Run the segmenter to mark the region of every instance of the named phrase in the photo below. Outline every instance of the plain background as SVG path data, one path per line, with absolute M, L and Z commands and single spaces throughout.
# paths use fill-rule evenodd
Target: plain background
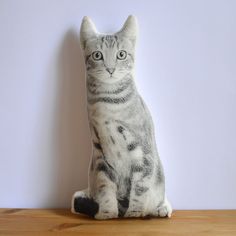
M 173 1 L 102 0 L 96 1 L 86 0 L 36 1 L 24 1 L 0 0 L 0 7 L 0 207 L 69 207 L 72 193 L 87 186 L 87 171 L 91 150 L 86 109 L 84 66 L 78 38 L 79 27 L 83 16 L 87 15 L 91 17 L 101 32 L 114 32 L 119 30 L 129 14 L 135 14 L 139 20 L 140 32 L 137 48 L 136 73 L 136 82 L 139 90 L 151 111 L 155 125 L 158 148 L 165 169 L 167 194 L 175 209 L 187 209 L 236 208 L 236 1 L 223 0 Z

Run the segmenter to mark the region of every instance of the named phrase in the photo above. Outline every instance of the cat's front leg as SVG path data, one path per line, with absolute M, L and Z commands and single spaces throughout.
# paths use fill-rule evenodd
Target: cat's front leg
M 161 217 L 168 217 L 170 218 L 172 214 L 172 209 L 171 205 L 167 199 L 166 197 L 165 200 L 161 203 L 159 207 L 152 212 L 151 215 Z
M 100 161 L 102 162 L 99 162 L 96 168 L 97 173 L 94 175 L 96 175 L 95 180 L 95 194 L 94 198 L 97 203 L 98 201 L 99 207 L 98 213 L 95 216 L 95 218 L 101 220 L 106 219 L 117 218 L 118 216 L 118 203 L 116 195 L 117 190 L 117 186 L 115 182 L 115 177 L 113 171 L 107 164 L 105 161 Z
M 130 195 L 129 206 L 126 212 L 125 217 L 143 217 L 147 215 L 146 207 L 150 189 L 149 179 L 147 178 L 142 178 L 142 173 L 138 172 L 137 173 L 133 173 L 133 180 L 131 188 Z

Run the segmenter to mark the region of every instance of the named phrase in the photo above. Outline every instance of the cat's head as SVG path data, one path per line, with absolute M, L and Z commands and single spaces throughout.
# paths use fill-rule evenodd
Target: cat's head
M 116 33 L 107 35 L 105 34 L 98 33 L 95 26 L 92 21 L 88 17 L 84 17 L 81 26 L 80 34 L 80 38 L 81 46 L 84 52 L 86 68 L 87 68 L 87 74 L 94 78 L 101 80 L 106 83 L 112 83 L 118 80 L 123 78 L 128 74 L 132 73 L 134 68 L 134 57 L 135 45 L 137 34 L 137 22 L 135 16 L 129 16 L 121 30 Z

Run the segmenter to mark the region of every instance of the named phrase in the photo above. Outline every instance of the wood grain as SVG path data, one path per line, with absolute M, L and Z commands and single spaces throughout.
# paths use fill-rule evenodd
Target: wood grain
M 28 235 L 60 235 L 103 236 L 109 235 L 114 236 L 120 235 L 125 236 L 147 236 L 145 235 L 156 236 L 177 236 L 181 235 L 192 236 L 201 236 L 205 235 L 210 236 L 221 236 L 236 235 L 236 210 L 227 210 L 185 211 L 175 211 L 170 219 L 166 218 L 162 219 L 126 219 L 102 221 L 97 221 L 81 215 L 72 215 L 69 210 L 37 209 L 0 209 L 0 235 L 15 235 L 19 236 Z

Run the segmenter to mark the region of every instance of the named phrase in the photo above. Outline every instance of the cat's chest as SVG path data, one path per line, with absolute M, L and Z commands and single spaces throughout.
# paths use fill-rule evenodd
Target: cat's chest
M 89 109 L 89 116 L 90 124 L 95 127 L 99 130 L 100 136 L 104 138 L 104 142 L 108 140 L 110 142 L 114 139 L 118 139 L 118 143 L 123 143 L 125 140 L 125 145 L 127 145 L 131 142 L 137 142 L 133 139 L 141 138 L 146 136 L 146 131 L 149 125 L 149 123 L 147 119 L 146 114 L 143 108 L 137 100 L 136 103 L 134 103 L 121 109 L 116 106 L 107 106 L 104 104 L 100 104 L 100 106 L 97 106 L 92 109 Z
M 91 129 L 96 129 L 97 135 L 95 133 L 93 136 L 94 142 L 99 141 L 102 147 L 104 154 L 109 162 L 115 169 L 119 170 L 123 170 L 126 172 L 132 165 L 132 163 L 137 163 L 142 162 L 142 157 L 144 154 L 144 144 L 148 136 L 147 129 L 145 127 L 147 123 L 146 120 L 144 111 L 142 107 L 137 101 L 134 105 L 123 109 L 115 109 L 113 110 L 108 107 L 103 106 L 99 107 L 97 105 L 96 109 L 90 109 L 89 113 Z
M 121 171 L 125 171 L 124 176 L 128 168 L 129 170 L 133 163 L 137 163 L 142 161 L 143 152 L 140 140 L 140 137 L 137 131 L 133 127 L 131 123 L 128 123 L 121 120 L 105 119 L 104 122 L 98 123 L 97 125 L 99 136 L 100 142 L 103 149 L 103 152 L 106 157 L 108 161 L 115 169 Z M 124 165 L 125 162 L 125 167 Z
M 132 123 L 138 123 L 145 117 L 143 113 L 143 109 L 139 102 L 134 100 L 127 104 L 112 104 L 100 103 L 93 106 L 89 107 L 88 111 L 89 113 L 89 120 L 93 120 L 102 125 L 105 122 L 115 120 L 121 120 Z
M 118 161 L 123 159 L 128 157 L 126 156 L 140 156 L 142 152 L 141 148 L 140 143 L 141 134 L 142 130 L 137 128 L 139 126 L 133 121 L 137 118 L 132 118 L 132 116 L 128 115 L 123 112 L 123 113 L 114 114 L 114 113 L 103 115 L 98 118 L 94 117 L 91 121 L 92 125 L 96 127 L 101 145 L 103 146 L 104 152 L 113 157 L 116 156 Z

